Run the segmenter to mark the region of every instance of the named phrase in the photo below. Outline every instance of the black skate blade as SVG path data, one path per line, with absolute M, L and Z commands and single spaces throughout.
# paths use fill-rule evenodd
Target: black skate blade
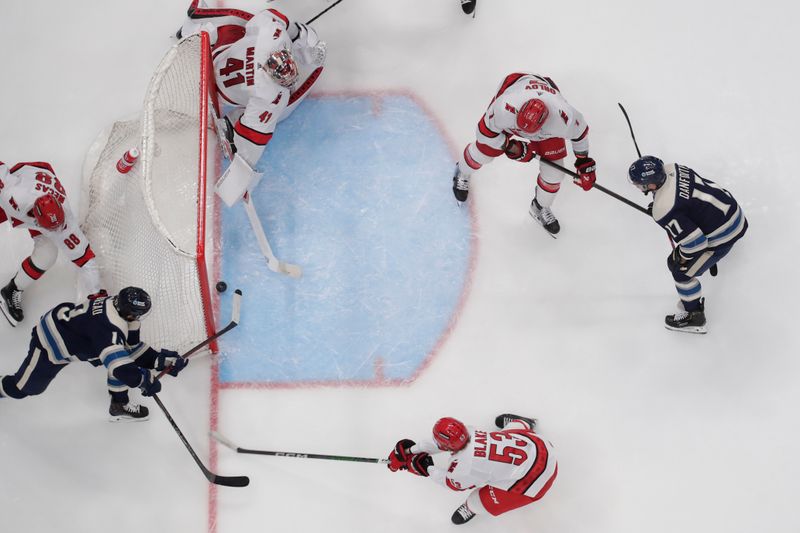
M 671 326 L 665 323 L 665 328 L 672 331 L 697 334 L 706 334 L 708 330 L 706 325 L 698 326 L 693 326 L 679 327 Z

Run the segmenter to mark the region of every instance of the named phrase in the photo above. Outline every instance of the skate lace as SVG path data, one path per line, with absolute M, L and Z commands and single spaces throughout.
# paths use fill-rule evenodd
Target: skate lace
M 671 318 L 676 322 L 680 322 L 681 320 L 685 320 L 690 317 L 689 316 L 689 311 L 680 311 L 676 313 L 675 312 L 675 316 Z
M 123 406 L 123 410 L 130 413 L 134 414 L 138 414 L 140 411 L 140 405 L 136 404 L 128 403 Z
M 547 207 L 542 207 L 540 214 L 545 224 L 545 225 L 550 224 L 556 221 L 556 219 L 551 210 Z
M 22 291 L 17 290 L 19 291 L 13 291 L 11 295 L 11 302 L 14 307 L 19 307 L 21 306 L 22 298 Z
M 468 190 L 469 184 L 469 176 L 459 172 L 456 178 L 456 188 L 460 190 Z
M 461 516 L 464 520 L 466 520 L 473 516 L 475 514 L 466 506 L 468 505 L 464 504 L 458 508 L 457 511 Z

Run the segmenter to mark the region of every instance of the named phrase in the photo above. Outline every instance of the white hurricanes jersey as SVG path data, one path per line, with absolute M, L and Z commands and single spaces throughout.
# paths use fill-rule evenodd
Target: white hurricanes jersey
M 67 258 L 79 267 L 86 265 L 94 256 L 88 240 L 78 225 L 66 202 L 66 192 L 49 163 L 41 162 L 20 163 L 11 168 L 0 162 L 0 222 L 6 217 L 13 227 L 20 227 L 32 231 L 34 235 L 40 234 L 52 241 Z M 58 200 L 64 208 L 65 224 L 61 227 L 51 231 L 38 226 L 32 212 L 35 200 L 47 193 Z M 88 285 L 92 289 L 99 290 L 99 276 Z
M 291 32 L 297 37 L 298 31 L 296 26 L 291 26 L 287 17 L 275 9 L 268 9 L 253 16 L 245 25 L 245 35 L 234 42 L 217 47 L 212 54 L 217 89 L 221 102 L 244 110 L 238 120 L 232 120 L 235 136 L 235 144 L 241 156 L 253 167 L 259 159 L 264 148 L 271 138 L 278 122 L 293 109 L 292 105 L 304 96 L 322 69 L 313 62 L 308 50 L 320 41 L 310 27 L 304 37 L 292 41 Z M 273 80 L 262 66 L 270 54 L 281 49 L 289 49 L 299 66 L 309 64 L 317 69 L 299 87 L 284 87 Z M 301 70 L 299 80 L 304 77 Z
M 506 77 L 500 85 L 496 95 L 479 124 L 479 131 L 489 138 L 494 138 L 503 133 L 535 141 L 540 141 L 553 138 L 561 138 L 572 141 L 574 153 L 588 153 L 588 126 L 582 114 L 565 100 L 557 86 L 549 78 L 533 74 L 514 73 Z M 549 110 L 549 115 L 541 129 L 531 134 L 518 129 L 516 123 L 517 114 L 525 102 L 534 98 L 542 100 Z
M 438 453 L 438 449 L 432 440 L 422 441 L 412 448 L 412 452 L 425 451 L 432 454 L 437 453 L 434 457 L 434 465 L 428 469 L 430 478 L 453 490 L 460 491 L 482 487 L 486 485 L 535 498 L 550 485 L 557 472 L 557 463 L 552 452 L 552 445 L 540 437 L 521 421 L 512 421 L 503 430 L 493 431 L 486 431 L 469 427 L 470 441 L 464 449 L 453 454 Z

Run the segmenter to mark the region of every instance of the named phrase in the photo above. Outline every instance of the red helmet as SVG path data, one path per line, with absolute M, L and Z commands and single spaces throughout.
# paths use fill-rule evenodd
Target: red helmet
M 43 195 L 36 199 L 32 211 L 39 227 L 49 230 L 54 230 L 63 226 L 65 222 L 65 216 L 63 207 L 57 199 L 50 195 Z
M 524 103 L 517 114 L 516 123 L 519 129 L 527 133 L 535 133 L 542 127 L 549 115 L 549 110 L 543 101 L 539 99 L 531 99 Z
M 438 420 L 433 427 L 433 437 L 439 449 L 445 451 L 456 452 L 464 448 L 469 441 L 469 433 L 466 426 L 460 421 L 451 417 L 445 417 Z

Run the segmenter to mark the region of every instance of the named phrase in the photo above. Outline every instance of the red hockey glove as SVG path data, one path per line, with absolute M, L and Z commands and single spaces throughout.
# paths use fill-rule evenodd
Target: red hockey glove
M 425 452 L 420 452 L 422 453 L 415 454 L 411 457 L 408 463 L 408 471 L 416 475 L 425 477 L 429 477 L 428 468 L 433 465 L 433 461 L 429 454 Z
M 580 178 L 574 178 L 574 183 L 580 186 L 586 191 L 590 190 L 593 186 L 596 180 L 596 176 L 595 172 L 596 168 L 596 164 L 595 160 L 589 157 L 577 157 L 574 164 Z
M 412 455 L 409 450 L 416 443 L 412 440 L 408 439 L 403 439 L 398 441 L 388 458 L 390 462 L 386 465 L 391 471 L 395 472 L 399 470 L 405 470 L 408 466 L 408 462 Z
M 505 144 L 504 151 L 508 158 L 516 161 L 527 162 L 531 161 L 535 155 L 532 142 L 525 142 L 515 139 L 511 139 Z

